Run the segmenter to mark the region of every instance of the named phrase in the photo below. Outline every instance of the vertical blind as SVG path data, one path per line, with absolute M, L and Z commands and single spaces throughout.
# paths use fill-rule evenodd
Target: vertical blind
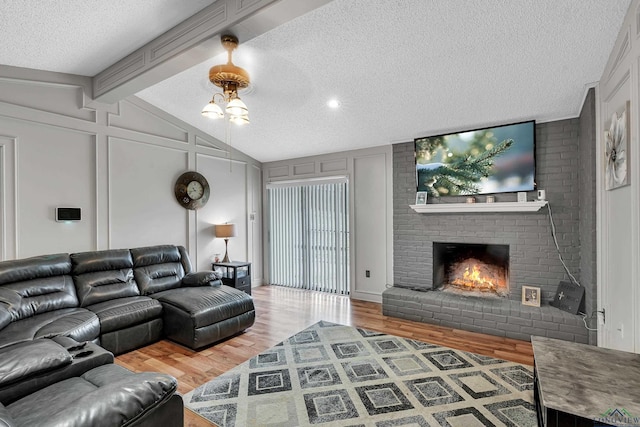
M 349 291 L 349 231 L 348 208 L 348 186 L 345 178 L 337 182 L 288 185 L 268 185 L 267 190 L 269 210 L 269 280 L 271 284 L 347 295 Z

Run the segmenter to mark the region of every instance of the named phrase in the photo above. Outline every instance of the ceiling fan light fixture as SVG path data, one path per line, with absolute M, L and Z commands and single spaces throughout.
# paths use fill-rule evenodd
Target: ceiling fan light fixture
M 245 125 L 250 123 L 248 116 L 249 115 L 245 115 L 241 116 L 230 116 L 229 121 L 237 125 Z
M 236 97 L 230 101 L 227 105 L 225 111 L 229 114 L 233 116 L 239 116 L 248 115 L 248 109 L 246 105 L 239 97 Z
M 249 124 L 247 105 L 238 97 L 238 91 L 247 88 L 250 83 L 250 78 L 248 72 L 242 68 L 235 65 L 232 61 L 232 52 L 238 47 L 238 39 L 232 35 L 222 35 L 221 42 L 228 55 L 227 63 L 213 66 L 209 71 L 209 80 L 216 86 L 222 89 L 222 93 L 214 93 L 214 100 L 216 95 L 221 95 L 223 99 L 227 104 L 223 112 L 222 108 L 212 100 L 202 111 L 202 115 L 209 118 L 223 118 L 226 114 L 231 122 L 238 124 Z
M 221 107 L 212 100 L 204 107 L 201 113 L 203 116 L 212 119 L 219 119 L 224 117 L 224 113 Z

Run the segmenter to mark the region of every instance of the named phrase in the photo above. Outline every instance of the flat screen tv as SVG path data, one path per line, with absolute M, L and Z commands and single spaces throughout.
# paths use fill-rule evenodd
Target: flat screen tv
M 517 123 L 415 139 L 415 151 L 417 186 L 417 191 L 426 191 L 432 197 L 473 195 L 528 191 L 535 190 L 535 121 Z

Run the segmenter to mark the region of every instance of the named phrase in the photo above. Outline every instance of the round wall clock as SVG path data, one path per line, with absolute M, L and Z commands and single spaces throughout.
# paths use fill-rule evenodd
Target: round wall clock
M 182 174 L 177 180 L 175 184 L 174 191 L 176 199 L 180 205 L 187 209 L 194 210 L 201 208 L 207 203 L 210 193 L 209 185 L 204 176 L 199 173 L 190 171 Z

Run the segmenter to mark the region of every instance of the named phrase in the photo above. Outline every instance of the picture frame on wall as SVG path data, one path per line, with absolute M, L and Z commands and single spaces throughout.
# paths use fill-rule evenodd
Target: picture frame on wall
M 620 114 L 614 111 L 609 125 L 609 129 L 604 131 L 605 145 L 605 186 L 606 190 L 613 190 L 630 184 L 630 163 L 631 159 L 630 154 L 630 101 L 626 101 L 624 109 Z
M 539 287 L 522 286 L 522 305 L 532 306 L 539 307 L 541 298 L 541 292 Z
M 427 202 L 427 193 L 426 191 L 416 192 L 416 200 L 415 204 L 418 205 L 425 205 Z

